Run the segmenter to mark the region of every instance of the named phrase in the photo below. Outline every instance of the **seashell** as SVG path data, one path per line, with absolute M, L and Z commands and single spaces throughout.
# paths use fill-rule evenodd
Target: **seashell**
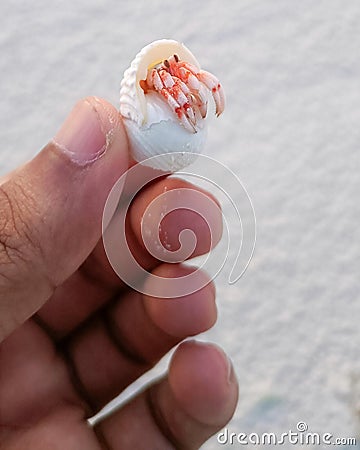
M 221 114 L 225 105 L 225 99 L 224 92 L 217 78 L 213 75 L 201 69 L 199 63 L 191 52 L 182 44 L 174 40 L 155 40 L 140 51 L 124 74 L 120 91 L 120 110 L 129 139 L 131 155 L 138 162 L 145 160 L 144 164 L 157 169 L 174 172 L 190 164 L 203 149 L 206 139 L 208 112 L 208 101 L 211 93 L 214 100 L 217 116 Z M 145 161 L 148 157 L 163 154 L 160 159 Z

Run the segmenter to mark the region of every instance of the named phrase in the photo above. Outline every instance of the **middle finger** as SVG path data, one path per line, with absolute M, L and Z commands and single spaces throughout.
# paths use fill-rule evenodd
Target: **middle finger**
M 216 202 L 210 194 L 191 184 L 182 180 L 173 178 L 164 178 L 159 181 L 147 187 L 136 196 L 131 206 L 126 226 L 126 238 L 132 253 L 137 261 L 147 270 L 152 270 L 161 262 L 149 254 L 143 242 L 140 225 L 144 212 L 150 203 L 162 193 L 175 189 L 181 189 L 188 197 L 189 204 L 194 204 L 194 198 L 199 201 L 197 193 L 202 193 L 212 200 L 215 206 L 206 220 L 194 211 L 179 209 L 168 214 L 164 219 L 159 230 L 159 224 L 155 217 L 153 233 L 160 233 L 160 239 L 166 238 L 166 245 L 170 250 L 178 248 L 178 232 L 184 229 L 191 229 L 196 235 L 196 246 L 191 258 L 208 252 L 220 239 L 222 230 L 222 220 L 221 213 Z M 67 336 L 97 311 L 126 288 L 124 284 L 114 271 L 106 256 L 102 239 L 85 262 L 63 285 L 58 288 L 50 300 L 42 307 L 37 316 L 54 338 L 58 340 Z M 124 260 L 120 263 L 126 267 L 128 261 Z
M 183 277 L 196 272 L 197 282 L 201 280 L 205 286 L 201 289 L 182 297 L 167 299 L 151 297 L 134 292 L 128 293 L 80 330 L 71 336 L 66 346 L 66 351 L 77 385 L 84 394 L 84 398 L 93 408 L 95 412 L 103 406 L 132 382 L 150 368 L 173 347 L 187 337 L 196 335 L 210 328 L 216 320 L 215 290 L 207 275 L 188 266 L 164 264 L 155 269 L 156 275 L 168 278 Z

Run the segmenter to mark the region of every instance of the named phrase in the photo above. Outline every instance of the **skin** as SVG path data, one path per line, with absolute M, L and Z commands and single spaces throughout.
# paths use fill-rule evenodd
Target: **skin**
M 103 100 L 90 98 L 83 101 L 90 103 L 99 114 L 99 120 L 106 121 L 109 116 L 116 117 L 111 143 L 101 157 L 84 165 L 72 159 L 53 140 L 31 161 L 3 179 L 0 190 L 0 447 L 5 450 L 26 449 L 78 450 L 123 449 L 196 449 L 230 420 L 237 404 L 238 388 L 232 365 L 222 350 L 215 345 L 184 339 L 209 329 L 216 322 L 215 290 L 212 283 L 187 296 L 170 300 L 145 296 L 127 288 L 113 271 L 106 257 L 101 239 L 101 221 L 104 204 L 112 186 L 129 165 L 126 135 L 115 108 Z M 141 239 L 139 224 L 147 205 L 162 192 L 180 187 L 189 189 L 189 197 L 198 188 L 178 179 L 161 178 L 140 192 L 133 201 L 127 224 L 127 238 L 134 254 L 147 270 L 165 277 L 182 276 L 196 270 L 188 266 L 162 263 L 147 253 Z M 164 355 L 176 346 L 167 374 L 152 383 L 119 410 L 92 428 L 85 420 L 98 412 L 105 404 L 150 368 Z M 218 241 L 221 234 L 221 217 L 214 215 L 207 226 L 192 212 L 178 210 L 170 214 L 163 228 L 170 233 L 175 225 L 181 229 L 192 227 L 199 242 L 192 257 L 210 251 L 209 226 Z M 176 236 L 170 243 L 176 247 Z

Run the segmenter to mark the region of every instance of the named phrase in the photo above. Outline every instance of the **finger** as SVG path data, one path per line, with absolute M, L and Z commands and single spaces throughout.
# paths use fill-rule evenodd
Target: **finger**
M 55 409 L 50 413 L 43 417 L 30 427 L 26 426 L 22 427 L 18 426 L 1 442 L 1 449 L 4 450 L 68 450 L 101 450 L 102 447 L 92 429 L 85 423 L 83 410 L 76 406 L 62 405 Z
M 29 319 L 1 343 L 0 360 L 0 439 L 5 430 L 11 430 L 21 425 L 27 427 L 33 426 L 43 417 L 47 415 L 61 404 L 70 404 L 86 407 L 86 403 L 81 398 L 72 382 L 66 363 L 46 334 L 34 323 Z
M 147 235 L 154 236 L 157 232 L 164 248 L 170 251 L 178 250 L 180 233 L 185 229 L 191 229 L 196 235 L 196 244 L 190 258 L 207 253 L 211 249 L 219 242 L 222 232 L 222 219 L 220 207 L 215 197 L 196 186 L 178 179 L 171 178 L 151 185 L 137 196 L 136 201 L 132 204 L 130 218 L 132 229 L 138 241 L 145 250 L 144 240 Z M 156 226 L 154 230 L 144 230 L 143 220 L 146 213 L 150 214 Z M 177 200 L 180 196 L 181 204 L 186 205 L 182 207 L 177 206 Z M 206 218 L 202 213 L 206 207 Z M 148 209 L 152 203 L 154 207 Z M 160 197 L 161 201 L 155 202 Z M 146 225 L 150 224 L 147 220 Z
M 104 204 L 110 190 L 117 179 L 127 169 L 127 154 L 126 137 L 117 112 L 112 106 L 103 100 L 88 98 L 78 103 L 53 140 L 30 162 L 14 173 L 0 187 L 0 340 L 35 312 L 52 294 L 57 286 L 62 283 L 80 266 L 93 249 L 101 235 L 101 223 Z
M 67 352 L 75 375 L 87 401 L 93 408 L 95 412 L 98 410 L 154 364 L 175 345 L 188 336 L 193 336 L 210 328 L 216 320 L 215 291 L 211 283 L 196 292 L 180 298 L 162 299 L 144 296 L 133 292 L 114 304 L 103 317 L 98 317 L 72 337 L 67 346 Z M 194 272 L 193 268 L 176 265 L 161 265 L 155 271 L 157 275 L 169 278 L 181 277 Z M 205 273 L 196 272 L 206 282 L 210 282 Z
M 208 344 L 200 344 L 193 341 L 183 343 L 176 351 L 170 365 L 168 377 L 153 385 L 131 401 L 120 410 L 96 426 L 95 430 L 110 448 L 119 449 L 145 448 L 188 449 L 197 449 L 211 436 L 219 430 L 229 421 L 233 414 L 237 403 L 238 389 L 236 378 L 230 362 L 224 353 L 218 347 Z
M 153 220 L 148 231 L 152 236 L 160 232 L 160 238 L 168 251 L 176 250 L 179 244 L 178 237 L 181 230 L 192 229 L 196 237 L 196 245 L 192 257 L 205 253 L 219 241 L 222 231 L 222 219 L 221 212 L 215 200 L 210 194 L 187 182 L 176 178 L 163 178 L 157 182 L 147 187 L 136 196 L 130 209 L 126 232 L 128 244 L 136 260 L 147 270 L 153 270 L 161 261 L 150 255 L 144 245 L 140 225 L 145 212 L 149 205 L 162 194 L 174 190 L 181 191 L 185 198 L 183 202 L 191 205 L 194 210 L 178 209 L 170 213 L 161 221 L 160 216 L 165 202 L 170 210 L 173 202 L 165 197 L 157 207 L 157 211 L 153 211 Z M 73 276 L 57 289 L 53 296 L 39 312 L 38 315 L 56 339 L 60 339 L 69 334 L 92 314 L 107 303 L 125 285 L 114 271 L 106 254 L 101 240 L 93 252 L 79 270 Z M 203 209 L 205 204 L 207 197 L 214 206 L 206 221 L 201 215 L 196 213 L 196 208 Z M 116 266 L 126 267 L 130 265 L 124 257 L 125 252 L 118 251 Z M 119 230 L 114 224 L 115 240 Z
M 3 427 L 11 428 L 15 424 L 31 426 L 60 404 L 80 405 L 87 409 L 89 416 L 117 394 L 120 390 L 154 363 L 174 345 L 184 337 L 200 333 L 212 326 L 216 319 L 215 293 L 211 284 L 194 295 L 169 301 L 149 297 L 143 298 L 139 294 L 133 293 L 128 295 L 108 308 L 106 315 L 100 316 L 69 342 L 72 370 L 62 356 L 59 346 L 55 346 L 44 332 L 32 321 L 28 321 L 11 334 L 1 345 L 0 360 L 0 415 Z M 159 267 L 156 273 L 173 277 L 186 274 L 189 270 L 171 265 Z M 85 387 L 90 394 L 85 395 Z
M 227 358 L 220 349 L 212 345 L 186 342 L 177 349 L 170 366 L 168 378 L 154 384 L 116 413 L 91 429 L 84 420 L 83 411 L 75 406 L 65 406 L 57 408 L 56 412 L 49 414 L 32 427 L 18 428 L 3 443 L 4 450 L 26 449 L 31 450 L 44 450 L 50 448 L 54 450 L 76 450 L 80 449 L 95 450 L 102 448 L 123 449 L 153 448 L 166 449 L 182 448 L 187 449 L 197 449 L 213 434 L 223 427 L 230 419 L 236 406 L 238 391 L 236 378 Z

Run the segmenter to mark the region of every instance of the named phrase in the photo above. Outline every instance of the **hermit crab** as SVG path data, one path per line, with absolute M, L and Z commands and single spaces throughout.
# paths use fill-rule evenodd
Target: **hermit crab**
M 225 97 L 223 89 L 218 79 L 210 73 L 201 69 L 199 63 L 191 52 L 182 44 L 176 41 L 164 39 L 153 42 L 142 49 L 125 72 L 121 83 L 120 96 L 120 110 L 128 135 L 131 153 L 133 159 L 157 169 L 173 172 L 186 166 L 195 160 L 197 154 L 200 153 L 205 144 L 209 102 L 212 96 L 215 107 L 215 113 L 218 117 L 223 112 L 225 104 Z M 158 158 L 146 160 L 157 155 L 164 155 Z

